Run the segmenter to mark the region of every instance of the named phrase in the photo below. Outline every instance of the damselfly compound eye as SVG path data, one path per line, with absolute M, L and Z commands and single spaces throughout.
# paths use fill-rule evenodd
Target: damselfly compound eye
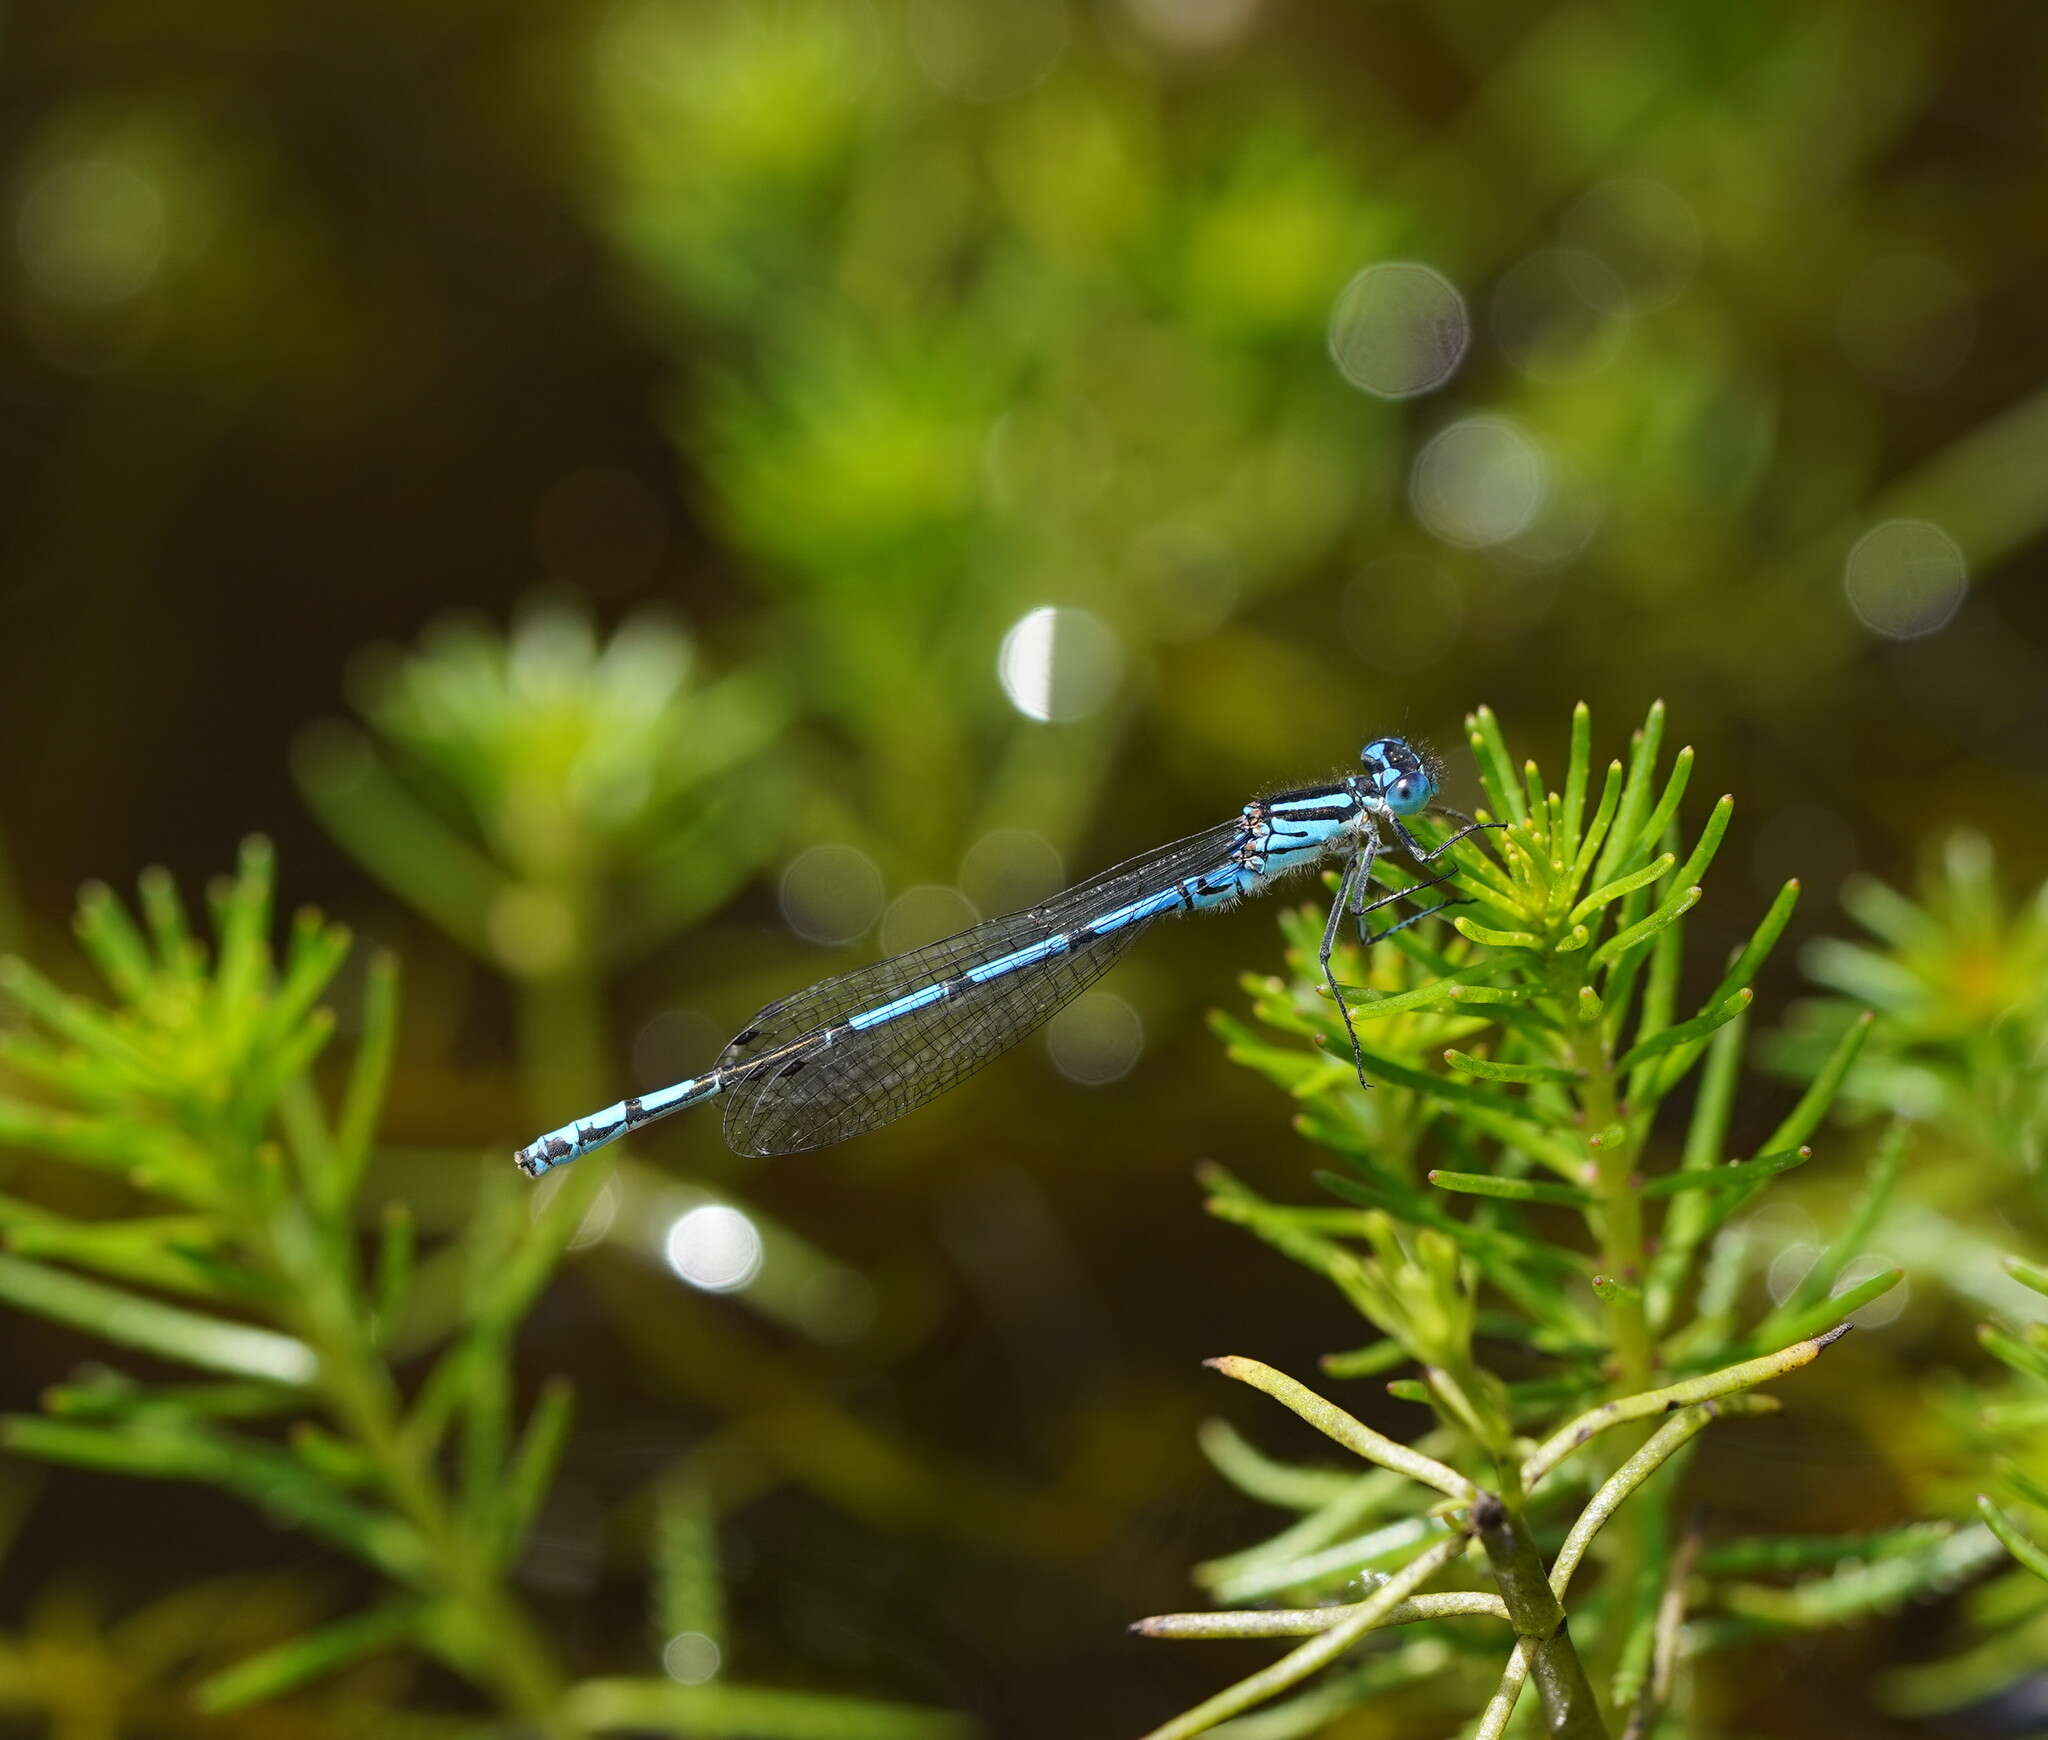
M 1384 794 L 1388 807 L 1397 815 L 1411 815 L 1424 808 L 1434 796 L 1434 782 L 1425 774 L 1420 773 L 1402 776 Z

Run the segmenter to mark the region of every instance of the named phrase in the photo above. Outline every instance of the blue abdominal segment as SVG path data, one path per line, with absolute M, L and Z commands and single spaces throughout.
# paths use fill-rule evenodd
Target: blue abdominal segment
M 536 1139 L 514 1157 L 521 1170 L 537 1177 L 677 1110 L 722 1096 L 727 1140 L 737 1152 L 762 1155 L 800 1151 L 876 1128 L 947 1089 L 1014 1044 L 1092 983 L 1159 917 L 1215 909 L 1263 891 L 1277 879 L 1336 858 L 1346 862 L 1345 888 L 1362 890 L 1373 859 L 1388 844 L 1383 827 L 1421 863 L 1429 857 L 1398 822 L 1435 801 L 1435 771 L 1422 755 L 1397 737 L 1367 743 L 1357 776 L 1252 802 L 1230 821 L 1127 862 L 1028 911 L 989 920 L 957 935 L 830 979 L 760 1011 L 706 1074 L 616 1104 Z

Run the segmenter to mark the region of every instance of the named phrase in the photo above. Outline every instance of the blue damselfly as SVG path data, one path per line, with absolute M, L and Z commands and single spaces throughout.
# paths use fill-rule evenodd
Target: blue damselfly
M 1379 738 L 1364 746 L 1360 774 L 1255 800 L 1229 821 L 1126 862 L 1031 909 L 989 920 L 953 936 L 838 976 L 761 1010 L 704 1075 L 623 1101 L 539 1138 L 514 1156 L 523 1171 L 536 1177 L 673 1112 L 723 1096 L 725 1139 L 739 1153 L 762 1156 L 801 1151 L 849 1138 L 891 1121 L 955 1085 L 1032 1031 L 1108 970 L 1154 919 L 1224 907 L 1328 859 L 1345 860 L 1318 954 L 1324 978 L 1342 1016 L 1362 1082 L 1365 1073 L 1351 1014 L 1330 964 L 1347 910 L 1369 943 L 1366 915 L 1391 902 L 1450 880 L 1445 874 L 1369 899 L 1373 861 L 1392 842 L 1423 867 L 1481 825 L 1436 802 L 1437 768 L 1401 738 Z M 1425 849 L 1403 821 L 1435 808 L 1466 824 L 1433 848 Z M 1455 897 L 1404 917 L 1381 937 L 1454 903 Z

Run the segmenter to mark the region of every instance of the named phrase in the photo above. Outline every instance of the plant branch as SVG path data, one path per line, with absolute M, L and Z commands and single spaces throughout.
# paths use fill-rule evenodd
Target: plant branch
M 1536 1680 L 1544 1710 L 1546 1731 L 1560 1740 L 1605 1740 L 1607 1730 L 1581 1660 L 1571 1640 L 1566 1616 L 1525 1527 L 1499 1496 L 1485 1492 L 1474 1503 L 1471 1514 L 1474 1530 L 1489 1559 L 1510 1620 L 1522 1641 L 1516 1652 Z
M 1147 1734 L 1143 1740 L 1186 1740 L 1282 1692 L 1340 1657 L 1353 1643 L 1380 1624 L 1433 1574 L 1454 1560 L 1464 1550 L 1465 1538 L 1455 1535 L 1427 1548 L 1365 1601 L 1355 1605 L 1346 1620 L 1316 1636 L 1266 1668 L 1236 1683 Z
M 1847 1322 L 1768 1355 L 1658 1389 L 1616 1399 L 1584 1413 L 1544 1441 L 1521 1465 L 1524 1489 L 1532 1489 L 1566 1458 L 1595 1436 L 1626 1421 L 1645 1418 L 1743 1390 L 1800 1369 L 1849 1331 Z
M 1670 1567 L 1656 1617 L 1651 1675 L 1631 1715 L 1622 1740 L 1647 1740 L 1662 1713 L 1670 1707 L 1686 1608 L 1686 1592 L 1702 1548 L 1704 1535 L 1697 1524 L 1688 1529 Z
M 1129 1628 L 1134 1634 L 1151 1638 L 1181 1640 L 1316 1635 L 1354 1619 L 1362 1602 L 1296 1609 L 1260 1609 L 1178 1613 L 1154 1616 L 1136 1622 Z M 1418 1622 L 1468 1616 L 1509 1619 L 1508 1609 L 1502 1597 L 1477 1590 L 1413 1596 L 1380 1615 L 1372 1629 L 1385 1629 Z
M 1406 1475 L 1462 1502 L 1474 1497 L 1473 1485 L 1454 1469 L 1378 1433 L 1295 1380 L 1258 1361 L 1238 1356 L 1223 1356 L 1203 1362 L 1224 1375 L 1247 1384 L 1276 1399 L 1327 1436 L 1368 1461 Z

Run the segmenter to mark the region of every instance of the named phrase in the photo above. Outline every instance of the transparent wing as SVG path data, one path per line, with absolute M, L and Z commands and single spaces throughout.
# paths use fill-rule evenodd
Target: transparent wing
M 1140 921 L 981 983 L 958 986 L 952 995 L 864 1030 L 846 1029 L 845 1019 L 1055 935 L 1070 932 L 1130 901 L 1227 862 L 1243 832 L 1236 819 L 1121 864 L 1036 908 L 986 921 L 959 934 L 826 981 L 761 1011 L 718 1060 L 721 1071 L 733 1071 L 773 1052 L 794 1050 L 788 1060 L 733 1081 L 724 1089 L 726 1140 L 737 1153 L 767 1155 L 801 1151 L 845 1139 L 892 1121 L 963 1080 L 1029 1033 L 1108 970 L 1151 922 Z

